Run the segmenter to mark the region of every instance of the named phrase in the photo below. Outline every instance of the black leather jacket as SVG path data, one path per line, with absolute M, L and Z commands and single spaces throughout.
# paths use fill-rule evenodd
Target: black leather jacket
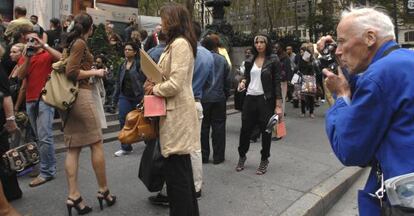
M 266 57 L 261 70 L 261 79 L 264 92 L 264 96 L 266 100 L 273 99 L 282 99 L 281 87 L 280 82 L 281 82 L 280 73 L 280 63 L 278 57 L 274 55 Z M 246 89 L 247 89 L 251 79 L 250 72 L 252 68 L 254 63 L 255 57 L 252 57 L 245 61 L 245 66 L 246 70 L 244 75 L 246 80 Z
M 146 78 L 142 71 L 140 69 L 140 59 L 136 58 L 129 71 L 130 71 L 130 77 L 132 81 L 131 83 L 132 85 L 135 97 L 138 101 L 141 101 L 144 95 L 144 91 L 143 86 L 146 80 Z M 125 61 L 121 66 L 119 70 L 118 78 L 117 83 L 115 87 L 115 91 L 113 97 L 113 103 L 115 104 L 118 102 L 119 96 L 122 90 L 124 75 L 125 77 L 126 65 L 126 59 Z

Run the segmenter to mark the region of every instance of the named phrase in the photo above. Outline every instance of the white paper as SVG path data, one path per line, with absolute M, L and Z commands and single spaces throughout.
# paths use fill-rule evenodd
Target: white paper
M 291 83 L 291 84 L 295 84 L 299 82 L 300 76 L 296 73 L 295 73 L 292 78 Z

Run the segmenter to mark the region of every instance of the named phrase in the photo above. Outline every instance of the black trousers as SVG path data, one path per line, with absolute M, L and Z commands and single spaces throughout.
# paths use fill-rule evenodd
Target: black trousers
M 311 95 L 306 95 L 302 96 L 304 100 L 301 100 L 301 108 L 302 114 L 305 114 L 306 112 L 306 108 L 310 109 L 309 110 L 309 113 L 312 114 L 313 114 L 314 110 L 314 105 L 315 101 L 314 103 L 315 96 Z
M 201 128 L 201 139 L 202 155 L 203 161 L 208 161 L 210 153 L 210 146 L 209 142 L 210 138 L 210 128 L 213 130 L 211 135 L 212 139 L 213 155 L 213 161 L 223 161 L 225 158 L 225 152 L 226 140 L 225 136 L 226 132 L 226 101 L 222 101 L 220 102 L 202 103 L 203 109 L 203 118 Z
M 242 117 L 242 124 L 239 141 L 239 145 L 238 149 L 240 157 L 245 157 L 249 149 L 250 143 L 250 138 L 255 126 L 259 125 L 262 136 L 262 140 L 261 160 L 267 160 L 270 156 L 271 134 L 265 132 L 266 127 L 267 123 L 270 118 L 274 113 L 275 103 L 275 99 L 269 100 L 265 100 L 264 95 L 256 96 L 247 95 L 245 99 L 243 108 Z
M 199 211 L 195 191 L 190 155 L 189 154 L 185 155 L 170 155 L 166 160 L 164 166 L 164 170 L 167 188 L 167 192 L 169 201 L 170 212 L 170 216 L 199 216 Z

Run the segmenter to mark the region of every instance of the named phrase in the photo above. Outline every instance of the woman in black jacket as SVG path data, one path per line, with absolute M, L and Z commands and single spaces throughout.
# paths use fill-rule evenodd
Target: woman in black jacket
M 113 104 L 119 101 L 118 105 L 119 111 L 119 118 L 121 129 L 122 129 L 125 123 L 126 115 L 136 107 L 136 105 L 142 101 L 144 93 L 143 85 L 146 79 L 145 75 L 143 73 L 140 68 L 139 54 L 138 53 L 140 48 L 136 44 L 131 42 L 127 42 L 124 47 L 125 61 L 120 68 L 118 76 L 118 81 L 116 86 L 114 95 L 113 100 L 114 100 Z M 129 154 L 132 150 L 132 146 L 127 144 L 121 144 L 121 149 L 115 152 L 114 155 L 118 157 Z
M 244 63 L 246 68 L 244 77 L 239 84 L 238 91 L 246 91 L 246 95 L 243 106 L 242 117 L 242 126 L 240 134 L 239 145 L 238 149 L 240 158 L 235 171 L 243 171 L 246 158 L 246 154 L 248 151 L 250 143 L 250 136 L 256 124 L 259 125 L 262 133 L 262 140 L 261 161 L 256 173 L 258 176 L 266 173 L 269 161 L 268 160 L 270 154 L 271 134 L 265 132 L 266 125 L 270 117 L 276 112 L 282 118 L 282 100 L 280 80 L 280 64 L 277 56 L 272 55 L 272 49 L 269 37 L 260 33 L 254 39 L 253 52 L 253 56 Z

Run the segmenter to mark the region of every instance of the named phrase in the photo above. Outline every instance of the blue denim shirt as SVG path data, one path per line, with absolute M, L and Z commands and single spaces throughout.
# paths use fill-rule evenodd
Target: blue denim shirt
M 195 60 L 194 69 L 193 79 L 192 84 L 194 96 L 195 99 L 199 99 L 201 100 L 203 96 L 203 89 L 207 80 L 208 77 L 213 73 L 214 61 L 212 53 L 210 51 L 203 47 L 198 43 L 197 46 L 197 55 Z
M 364 166 L 378 162 L 382 170 L 385 180 L 403 174 L 414 172 L 414 123 L 413 119 L 414 113 L 414 57 L 414 52 L 406 49 L 399 49 L 382 58 L 385 51 L 396 44 L 393 40 L 382 45 L 365 72 L 358 76 L 355 80 L 351 103 L 347 104 L 344 98 L 339 98 L 326 114 L 326 131 L 333 150 L 340 161 L 347 166 Z M 380 205 L 377 199 L 369 195 L 379 189 L 376 176 L 376 166 L 373 167 L 365 187 L 358 195 L 360 216 L 371 216 L 380 215 Z
M 155 63 L 159 63 L 158 62 L 166 46 L 166 45 L 167 44 L 159 42 L 161 43 L 159 44 L 158 45 L 154 47 L 149 50 L 148 51 L 148 55 L 153 59 Z
M 203 97 L 201 102 L 218 102 L 225 101 L 230 94 L 230 87 L 231 83 L 230 78 L 230 68 L 225 57 L 217 53 L 212 52 L 214 61 L 214 69 L 212 74 L 208 78 L 206 83 Z

